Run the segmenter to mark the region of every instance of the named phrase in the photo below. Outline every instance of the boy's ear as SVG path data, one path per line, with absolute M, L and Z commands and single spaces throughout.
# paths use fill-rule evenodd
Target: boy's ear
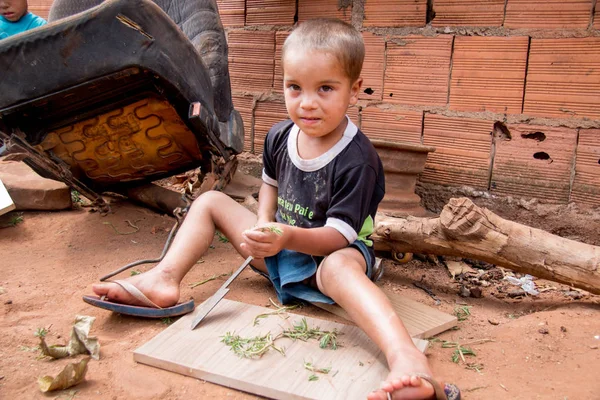
M 363 83 L 363 79 L 364 78 L 360 77 L 352 84 L 351 89 L 351 91 L 350 104 L 353 105 L 357 103 L 360 92 Z

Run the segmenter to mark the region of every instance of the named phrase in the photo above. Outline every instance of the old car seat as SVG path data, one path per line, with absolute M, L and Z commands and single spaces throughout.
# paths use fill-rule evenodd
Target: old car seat
M 243 129 L 239 115 L 232 106 L 227 67 L 227 48 L 215 3 L 210 1 L 162 1 L 162 8 L 149 0 L 108 0 L 94 7 L 99 1 L 73 1 L 57 0 L 51 10 L 50 23 L 46 26 L 0 41 L 0 126 L 4 139 L 30 155 L 24 160 L 43 175 L 62 180 L 90 199 L 97 192 L 148 182 L 200 166 L 207 170 L 214 155 L 230 161 L 243 147 Z M 93 7 L 70 16 L 65 15 L 83 8 Z M 165 13 L 165 8 L 180 25 Z

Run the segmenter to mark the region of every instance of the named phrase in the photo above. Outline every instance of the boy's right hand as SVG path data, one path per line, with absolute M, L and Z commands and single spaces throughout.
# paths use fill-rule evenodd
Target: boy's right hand
M 278 223 L 267 223 L 269 224 L 259 225 L 244 231 L 242 234 L 244 241 L 240 246 L 247 251 L 255 258 L 260 259 L 275 255 L 285 247 L 289 234 L 288 230 L 289 226 Z

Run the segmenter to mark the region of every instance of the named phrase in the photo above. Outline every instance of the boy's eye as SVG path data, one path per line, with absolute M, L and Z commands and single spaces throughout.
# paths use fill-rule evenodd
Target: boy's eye
M 325 85 L 321 87 L 321 90 L 325 92 L 328 92 L 333 90 L 334 89 L 330 86 Z
M 294 84 L 290 84 L 289 83 L 288 88 L 294 91 L 299 91 L 300 89 L 300 87 L 298 85 Z

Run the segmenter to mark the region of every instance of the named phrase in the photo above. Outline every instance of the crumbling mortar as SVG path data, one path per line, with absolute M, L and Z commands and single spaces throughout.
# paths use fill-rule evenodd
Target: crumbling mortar
M 586 118 L 569 118 L 541 117 L 524 114 L 511 114 L 499 113 L 491 111 L 469 111 L 451 110 L 445 107 L 422 105 L 411 105 L 390 103 L 380 100 L 359 100 L 358 105 L 364 108 L 369 107 L 376 107 L 382 110 L 413 111 L 420 111 L 425 113 L 441 115 L 446 117 L 457 118 L 468 118 L 495 121 L 502 121 L 508 124 L 521 124 L 538 125 L 552 127 L 563 127 L 573 129 L 596 129 L 600 128 L 600 119 L 593 120 Z
M 569 194 L 568 201 L 571 202 L 572 198 L 573 187 L 576 174 L 576 170 L 577 152 L 579 145 L 580 129 L 577 129 L 576 136 L 576 142 L 574 147 L 573 152 L 572 160 L 570 168 L 569 189 Z
M 359 30 L 363 30 L 364 10 L 364 6 L 365 0 L 354 0 L 352 6 L 351 24 Z
M 573 38 L 596 37 L 600 37 L 600 30 L 592 28 L 580 29 L 582 28 L 568 29 L 543 29 L 535 28 L 527 29 L 521 28 L 517 29 L 513 29 L 501 27 L 434 27 L 428 25 L 424 27 L 369 27 L 361 29 L 382 36 L 405 36 L 416 35 L 430 37 L 449 34 L 461 36 L 505 37 L 522 36 L 528 36 L 535 39 L 554 39 Z

